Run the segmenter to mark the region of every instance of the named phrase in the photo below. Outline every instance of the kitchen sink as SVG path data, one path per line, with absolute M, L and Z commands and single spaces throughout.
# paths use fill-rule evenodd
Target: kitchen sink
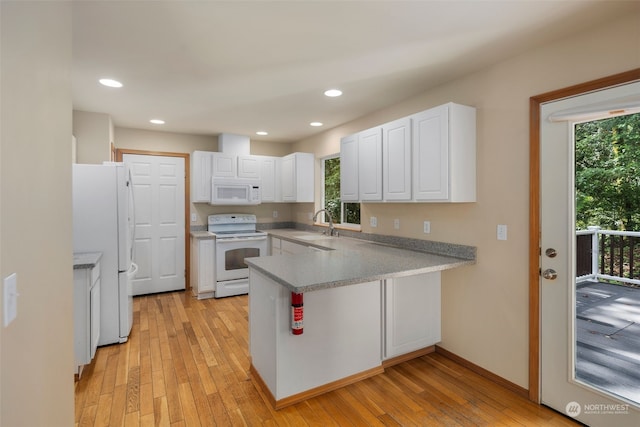
M 295 239 L 310 241 L 319 240 L 330 239 L 333 237 L 322 234 L 305 234 L 301 235 L 293 235 L 292 237 L 297 238 Z

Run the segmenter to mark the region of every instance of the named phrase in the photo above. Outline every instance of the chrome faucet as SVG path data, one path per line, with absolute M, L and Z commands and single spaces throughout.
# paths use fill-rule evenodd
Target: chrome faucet
M 328 234 L 326 230 L 324 233 L 330 236 L 334 236 L 335 231 L 334 226 L 333 219 L 330 212 L 325 209 L 320 209 L 315 213 L 313 217 L 313 221 L 316 222 L 318 216 L 321 212 L 325 212 L 329 219 L 329 227 Z

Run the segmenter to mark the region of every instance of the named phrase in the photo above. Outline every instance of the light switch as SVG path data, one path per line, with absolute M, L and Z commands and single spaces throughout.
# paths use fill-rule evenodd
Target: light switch
M 17 298 L 19 295 L 17 292 L 17 275 L 18 274 L 14 273 L 4 279 L 4 325 L 6 328 L 17 316 Z
M 424 221 L 423 224 L 423 230 L 424 234 L 430 234 L 430 221 Z
M 193 213 L 191 215 L 191 220 L 192 222 L 196 222 L 197 220 L 197 214 Z
M 507 225 L 497 225 L 497 240 L 501 240 L 506 241 L 507 239 Z
M 377 227 L 377 217 L 370 217 L 370 226 L 373 227 Z

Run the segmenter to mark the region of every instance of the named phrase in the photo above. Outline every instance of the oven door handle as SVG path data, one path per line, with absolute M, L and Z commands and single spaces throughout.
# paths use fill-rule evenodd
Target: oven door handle
M 262 241 L 267 239 L 267 236 L 263 236 L 259 237 L 250 237 L 228 238 L 216 239 L 221 243 L 244 242 L 249 241 Z

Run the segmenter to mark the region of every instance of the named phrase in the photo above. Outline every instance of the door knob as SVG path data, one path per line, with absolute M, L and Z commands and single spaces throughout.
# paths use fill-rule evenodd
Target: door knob
M 553 269 L 545 269 L 542 274 L 543 278 L 547 279 L 548 280 L 555 280 L 557 277 L 557 272 Z
M 552 258 L 556 257 L 557 253 L 557 251 L 553 248 L 547 248 L 545 251 L 545 255 L 550 258 Z

